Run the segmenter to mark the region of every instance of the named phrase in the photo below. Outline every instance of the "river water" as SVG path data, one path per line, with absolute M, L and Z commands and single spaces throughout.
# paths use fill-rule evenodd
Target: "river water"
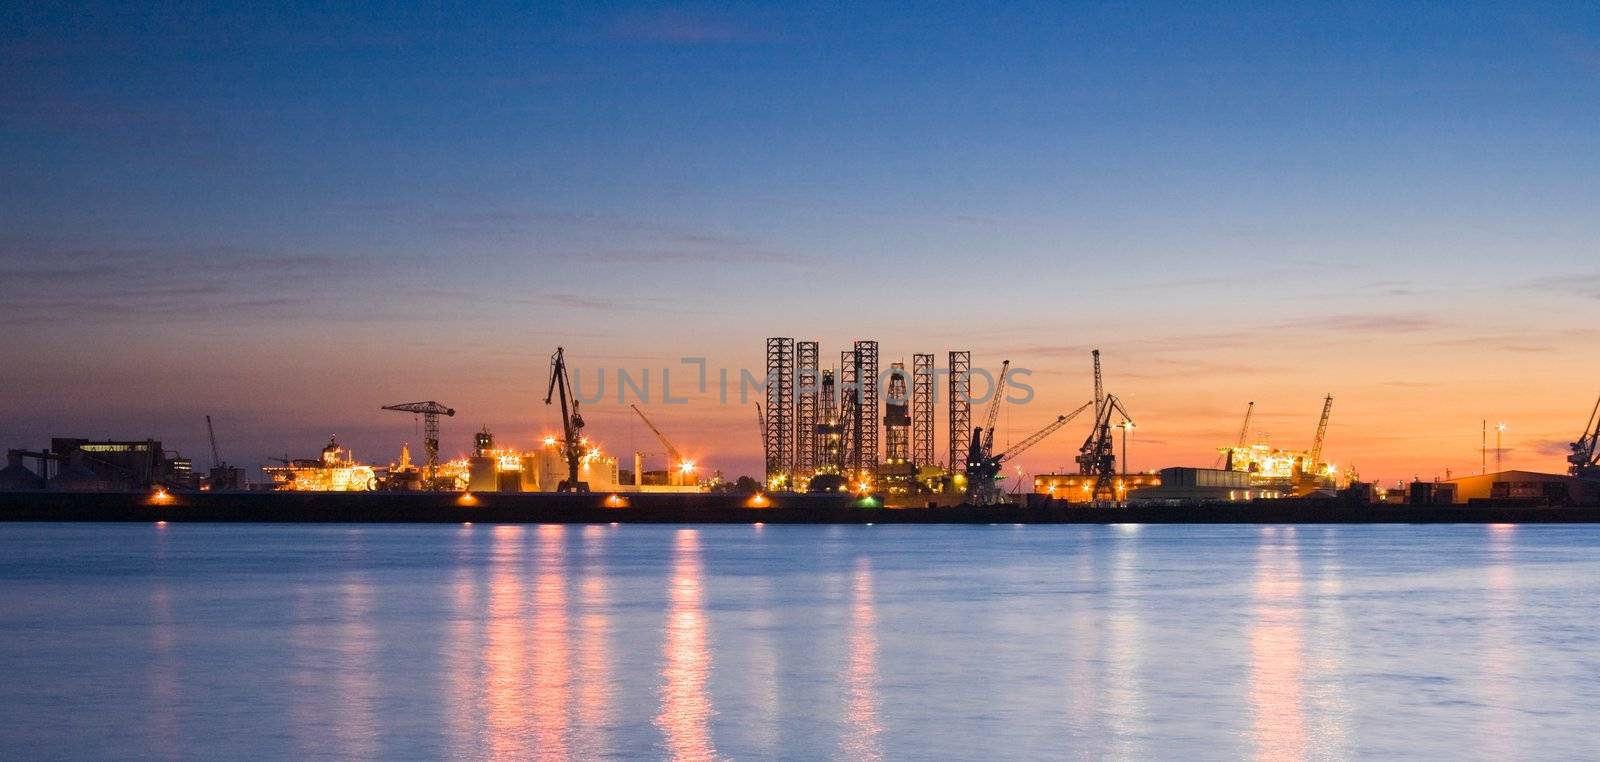
M 1398 757 L 1597 759 L 1600 709 L 1600 526 L 576 526 L 50 525 L 0 524 L 0 758 L 643 758 L 722 759 L 1133 758 L 1189 759 Z

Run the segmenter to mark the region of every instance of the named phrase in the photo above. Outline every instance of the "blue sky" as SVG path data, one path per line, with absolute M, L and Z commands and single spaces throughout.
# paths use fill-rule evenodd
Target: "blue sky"
M 314 449 L 331 430 L 385 459 L 411 427 L 373 412 L 379 404 L 431 396 L 526 437 L 548 422 L 535 400 L 552 346 L 613 366 L 704 354 L 732 366 L 756 363 L 764 335 L 822 338 L 829 352 L 858 336 L 883 339 L 887 356 L 960 348 L 1042 369 L 1041 404 L 1068 407 L 1081 393 L 1087 347 L 1104 346 L 1153 417 L 1150 460 L 1198 461 L 1249 399 L 1271 399 L 1312 427 L 1320 394 L 1335 391 L 1347 444 L 1394 476 L 1475 458 L 1478 420 L 1510 415 L 1529 466 L 1580 423 L 1594 390 L 1589 316 L 1600 287 L 1594 259 L 1600 186 L 1600 7 L 1591 3 L 1085 4 L 545 4 L 395 11 L 382 4 L 333 3 L 221 9 L 200 5 L 9 6 L 0 13 L 0 315 L 18 361 L 0 371 L 8 445 L 35 444 L 50 433 L 162 437 L 198 454 L 205 411 L 239 417 L 240 459 Z M 744 410 L 662 414 L 739 472 L 754 468 L 757 444 Z M 636 436 L 625 407 L 591 417 L 615 439 Z M 1422 429 L 1398 443 L 1381 435 L 1400 412 Z

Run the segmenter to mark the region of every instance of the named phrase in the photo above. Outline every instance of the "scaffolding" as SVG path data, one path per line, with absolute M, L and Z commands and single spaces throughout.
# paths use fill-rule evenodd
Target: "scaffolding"
M 948 387 L 949 391 L 949 449 L 947 455 L 947 468 L 952 472 L 965 473 L 965 465 L 970 444 L 971 430 L 971 400 L 970 395 L 971 351 L 950 351 L 948 355 L 949 365 Z
M 789 471 L 794 461 L 794 405 L 795 343 L 793 338 L 768 338 L 766 344 L 767 373 L 766 378 L 766 402 L 764 422 L 766 467 L 766 479 L 769 487 L 788 488 Z
M 913 354 L 911 406 L 911 462 L 920 465 L 930 465 L 934 462 L 933 379 L 934 354 Z
M 841 354 L 840 376 L 838 391 L 840 399 L 839 419 L 841 460 L 843 468 L 851 469 L 857 468 L 859 463 L 858 446 L 859 440 L 859 373 L 860 369 L 854 350 L 843 350 Z
M 796 395 L 796 448 L 794 470 L 795 478 L 806 478 L 815 473 L 817 466 L 816 432 L 818 423 L 819 367 L 819 343 L 815 341 L 801 341 L 796 343 L 797 386 Z

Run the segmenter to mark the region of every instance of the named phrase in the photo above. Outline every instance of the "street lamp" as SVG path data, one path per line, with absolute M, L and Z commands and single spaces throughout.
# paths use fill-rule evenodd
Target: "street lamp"
M 1497 472 L 1503 471 L 1502 462 L 1502 436 L 1507 427 L 1505 423 L 1502 422 L 1497 424 L 1496 431 L 1496 454 Z
M 1128 432 L 1135 427 L 1134 423 L 1130 420 L 1124 419 L 1117 427 L 1122 430 L 1123 449 L 1122 456 L 1122 474 L 1125 478 L 1128 474 L 1127 445 Z

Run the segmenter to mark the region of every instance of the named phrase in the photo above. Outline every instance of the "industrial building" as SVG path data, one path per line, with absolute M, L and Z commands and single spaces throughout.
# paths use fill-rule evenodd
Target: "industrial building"
M 1452 488 L 1453 493 L 1450 502 L 1463 503 L 1473 500 L 1525 501 L 1555 505 L 1586 504 L 1600 501 L 1600 482 L 1565 474 L 1550 474 L 1519 470 L 1504 471 L 1449 479 L 1438 484 Z
M 67 491 L 141 491 L 155 488 L 198 489 L 200 482 L 190 459 L 164 449 L 160 440 L 98 440 L 52 437 L 50 448 L 40 451 L 8 450 L 6 468 L 0 471 L 0 489 L 45 489 Z

